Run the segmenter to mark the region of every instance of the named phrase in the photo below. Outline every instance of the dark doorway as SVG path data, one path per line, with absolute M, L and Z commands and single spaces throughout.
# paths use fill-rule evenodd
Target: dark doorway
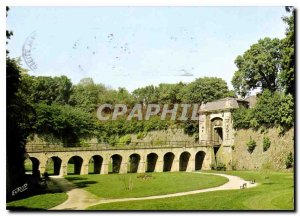
M 102 157 L 98 155 L 94 155 L 89 161 L 89 174 L 100 174 L 101 172 L 102 162 L 103 164 L 103 159 Z
M 179 171 L 186 171 L 187 169 L 188 164 L 189 162 L 190 156 L 191 156 L 189 152 L 184 152 L 180 155 L 179 164 Z
M 158 159 L 158 155 L 154 153 L 151 153 L 147 155 L 147 172 L 154 172 L 155 170 L 156 164 Z
M 221 145 L 223 141 L 223 134 L 222 127 L 215 127 L 214 130 L 214 145 Z
M 173 162 L 175 155 L 173 153 L 169 152 L 165 154 L 164 157 L 164 164 L 163 171 L 166 172 L 171 171 Z
M 195 156 L 195 170 L 201 170 L 202 168 L 203 163 L 206 153 L 203 151 L 199 151 Z
M 130 154 L 129 161 L 129 168 L 128 172 L 131 173 L 137 173 L 139 165 L 140 159 L 140 155 L 136 154 L 132 154 L 131 156 Z
M 111 158 L 111 173 L 119 173 L 120 171 L 122 161 L 122 157 L 120 155 L 116 154 L 114 155 L 112 155 Z
M 81 157 L 77 156 L 73 156 L 73 158 L 72 156 L 68 162 L 68 166 L 67 169 L 68 167 L 67 173 L 68 175 L 77 174 L 79 175 L 81 172 L 83 160 Z
M 38 175 L 39 173 L 39 167 L 40 163 L 38 159 L 34 157 L 30 157 L 28 158 L 24 161 L 25 171 L 33 175 Z
M 52 157 L 47 160 L 46 168 L 46 172 L 50 175 L 59 175 L 60 173 L 62 161 L 59 157 L 55 156 Z

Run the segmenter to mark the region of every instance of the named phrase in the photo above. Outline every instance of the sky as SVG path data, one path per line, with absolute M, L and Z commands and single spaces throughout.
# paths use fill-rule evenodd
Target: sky
M 29 74 L 36 76 L 56 76 L 67 75 L 75 85 L 83 78 L 92 77 L 95 83 L 102 83 L 112 88 L 124 87 L 130 91 L 147 85 L 163 83 L 191 82 L 200 77 L 211 76 L 223 78 L 232 90 L 231 80 L 234 73 L 237 69 L 234 63 L 235 58 L 242 54 L 261 38 L 268 37 L 284 38 L 285 26 L 281 17 L 287 15 L 283 7 L 273 7 L 266 7 L 11 7 L 7 19 L 7 29 L 12 30 L 14 34 L 8 42 L 7 48 L 10 52 L 10 57 L 21 57 L 23 67 L 29 69 Z M 36 68 L 29 67 L 30 61 L 36 63 Z M 27 58 L 23 53 L 27 51 Z

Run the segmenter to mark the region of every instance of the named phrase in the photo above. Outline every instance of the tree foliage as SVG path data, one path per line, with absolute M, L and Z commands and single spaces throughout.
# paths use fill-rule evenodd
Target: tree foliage
M 294 8 L 290 7 L 287 7 L 287 11 L 291 13 L 291 14 L 292 15 L 283 17 L 283 21 L 287 24 L 286 32 L 286 36 L 282 41 L 282 50 L 283 54 L 282 63 L 282 71 L 280 74 L 280 82 L 281 86 L 286 93 L 291 94 L 294 98 L 295 94 L 295 49 L 294 51 L 295 45 L 295 25 L 294 27 L 295 19 L 295 12 Z
M 251 45 L 250 49 L 246 51 L 243 55 L 236 58 L 235 63 L 238 69 L 233 76 L 232 81 L 233 86 L 237 93 L 243 96 L 247 95 L 250 91 L 260 87 L 263 90 L 267 89 L 274 93 L 278 88 L 278 75 L 281 70 L 282 52 L 280 39 L 271 39 L 267 37 L 259 40 L 258 43 Z
M 253 137 L 250 137 L 250 140 L 246 143 L 248 152 L 251 154 L 254 150 L 256 146 L 256 141 L 251 138 Z
M 75 143 L 79 143 L 80 138 L 88 137 L 94 135 L 95 129 L 95 118 L 90 114 L 78 108 L 67 105 L 62 105 L 55 103 L 48 105 L 44 103 L 41 103 L 36 106 L 36 114 L 37 120 L 35 126 L 36 132 L 42 134 L 48 134 L 50 133 L 61 139 L 66 145 L 72 145 Z
M 265 90 L 259 97 L 255 106 L 253 109 L 247 109 L 242 107 L 237 109 L 233 112 L 233 127 L 239 129 L 244 128 L 248 128 L 253 127 L 251 128 L 268 127 L 281 126 L 285 130 L 291 128 L 294 124 L 294 106 L 293 99 L 291 95 L 287 95 L 281 92 L 270 92 L 269 90 Z
M 264 152 L 268 150 L 271 144 L 271 142 L 269 138 L 265 136 L 263 139 L 263 150 Z
M 70 79 L 65 76 L 55 77 L 51 77 L 40 76 L 36 77 L 33 77 L 32 87 L 32 97 L 33 103 L 45 103 L 50 104 L 54 102 L 57 103 L 64 104 L 68 104 L 71 92 L 72 83 L 71 83 Z
M 203 101 L 204 103 L 208 102 L 222 98 L 228 96 L 229 92 L 227 85 L 227 84 L 223 79 L 215 77 L 202 77 L 204 78 L 199 78 L 183 87 L 182 91 L 180 92 L 180 96 L 183 103 L 196 103 L 201 104 Z
M 92 81 L 88 83 L 87 82 L 81 83 L 72 86 L 72 92 L 70 96 L 69 104 L 73 106 L 79 107 L 87 112 L 93 112 L 97 109 L 97 105 L 99 101 L 99 97 L 104 94 L 106 90 L 105 86 L 101 84 L 97 84 L 97 85 Z

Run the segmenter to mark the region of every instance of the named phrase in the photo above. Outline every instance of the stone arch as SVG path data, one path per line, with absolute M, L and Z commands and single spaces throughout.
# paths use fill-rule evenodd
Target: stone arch
M 135 153 L 133 155 L 132 153 L 129 157 L 129 162 L 128 164 L 129 166 L 128 169 L 129 167 L 128 172 L 131 173 L 137 173 L 139 165 L 141 158 L 141 156 L 139 154 Z
M 174 153 L 170 152 L 169 152 L 165 154 L 164 157 L 164 162 L 163 171 L 166 172 L 171 171 L 172 169 L 173 162 L 175 157 Z
M 204 151 L 200 151 L 196 153 L 195 158 L 195 170 L 201 170 L 202 168 L 203 163 L 206 153 Z
M 82 167 L 83 161 L 83 159 L 79 156 L 72 156 L 68 161 L 67 165 L 69 166 L 67 166 L 68 170 L 67 172 L 68 176 L 70 174 L 81 174 Z M 73 170 L 73 172 L 70 171 Z
M 147 167 L 146 172 L 154 172 L 155 170 L 156 164 L 158 159 L 158 155 L 155 153 L 151 153 L 147 155 Z
M 31 174 L 34 176 L 36 175 L 40 176 L 39 165 L 40 167 L 40 161 L 35 157 L 27 157 L 24 162 L 25 168 L 25 170 L 30 172 L 31 170 Z
M 49 158 L 46 163 L 46 167 L 45 171 L 50 175 L 59 175 L 60 173 L 62 161 L 58 156 L 53 156 Z
M 99 155 L 95 155 L 91 157 L 89 161 L 89 172 L 87 173 L 92 174 L 99 174 L 101 173 L 101 169 L 103 162 L 103 158 Z
M 186 152 L 182 152 L 179 159 L 179 171 L 186 171 L 189 163 L 189 158 L 190 160 L 191 154 L 189 152 L 185 151 Z
M 119 154 L 115 154 L 111 156 L 111 173 L 119 173 L 120 171 L 122 160 L 122 156 L 119 155 Z

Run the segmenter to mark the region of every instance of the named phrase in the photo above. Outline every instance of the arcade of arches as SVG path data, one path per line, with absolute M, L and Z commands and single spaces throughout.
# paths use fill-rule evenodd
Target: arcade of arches
M 46 158 L 44 153 L 30 153 L 25 162 L 25 166 L 27 170 L 32 172 L 32 174 L 48 172 L 48 174 L 53 175 L 87 174 L 98 174 L 121 173 L 133 173 L 156 172 L 192 171 L 196 170 L 200 170 L 204 167 L 208 170 L 209 162 L 206 152 L 202 150 L 194 151 L 184 150 L 186 151 L 169 151 L 161 152 L 161 148 L 160 151 L 150 151 L 146 153 L 137 152 L 130 154 L 119 151 L 119 152 L 107 154 L 109 152 L 98 152 L 92 155 L 92 153 L 82 152 L 69 156 L 60 152 L 52 152 L 53 156 Z

